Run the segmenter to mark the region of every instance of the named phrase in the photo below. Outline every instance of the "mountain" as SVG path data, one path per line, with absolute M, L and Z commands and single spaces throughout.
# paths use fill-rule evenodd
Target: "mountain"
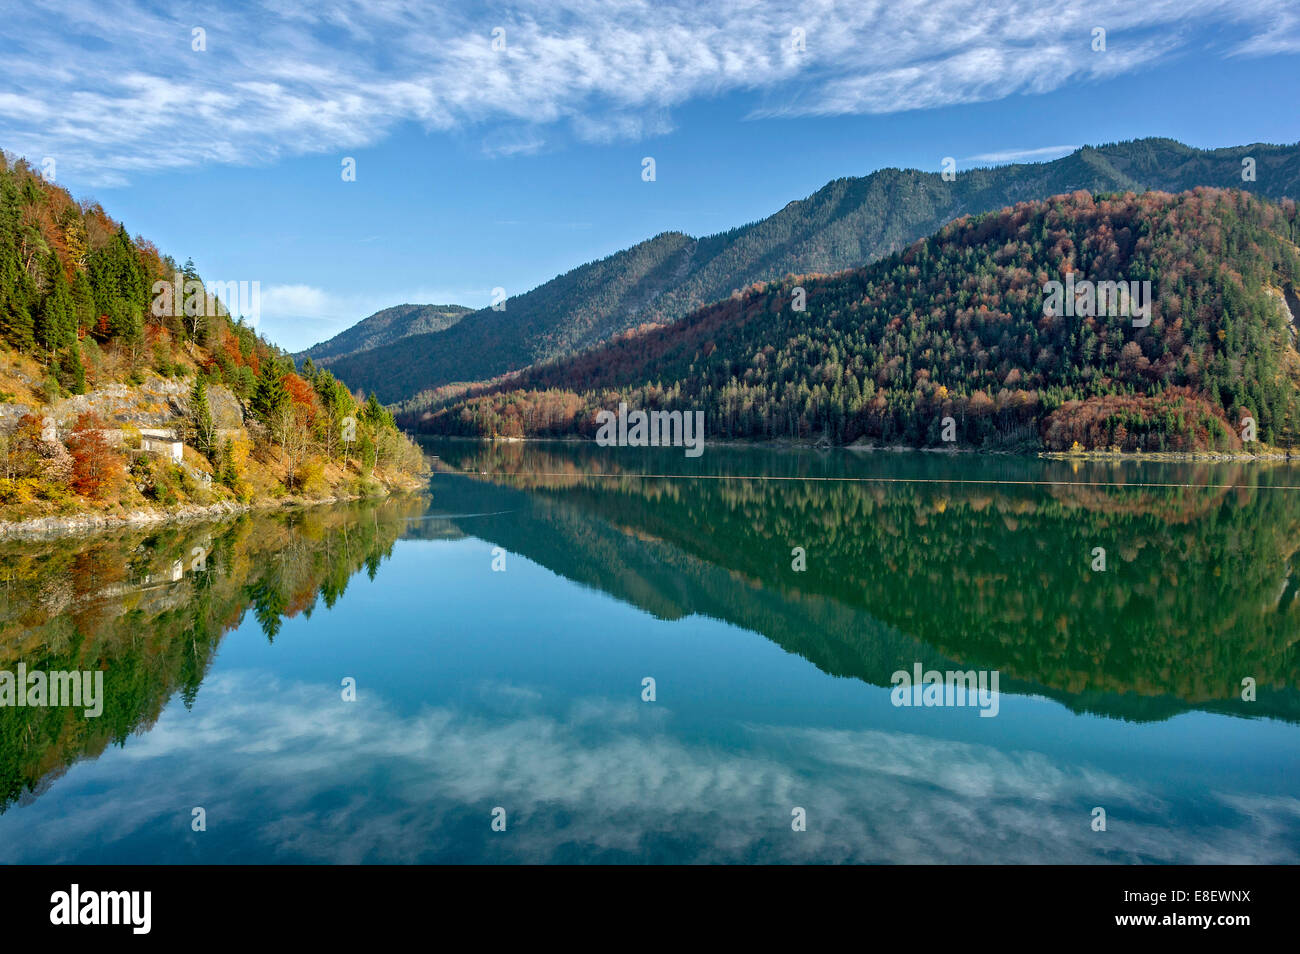
M 957 220 L 924 240 L 865 268 L 824 276 L 783 279 L 701 309 L 673 325 L 628 333 L 596 349 L 434 400 L 428 409 L 408 408 L 399 420 L 424 432 L 511 436 L 596 433 L 595 413 L 625 400 L 632 408 L 703 411 L 712 438 L 787 438 L 979 447 L 1122 447 L 1127 450 L 1182 450 L 1242 447 L 1244 417 L 1254 418 L 1258 440 L 1276 444 L 1296 436 L 1300 357 L 1294 346 L 1298 316 L 1288 309 L 1300 280 L 1300 220 L 1294 200 L 1272 203 L 1238 190 L 1199 189 L 1177 195 L 1159 192 L 1094 195 L 1081 191 Z M 1103 282 L 1137 283 L 1130 307 L 1066 309 L 1049 284 L 1068 281 L 1097 290 Z
M 1157 190 L 1179 192 L 1198 186 L 1239 187 L 1273 199 L 1300 195 L 1300 146 L 1255 145 L 1202 151 L 1169 139 L 1149 139 L 1082 149 L 1052 162 L 973 169 L 945 182 L 940 174 L 890 168 L 859 178 L 843 178 L 757 222 L 699 239 L 680 233 L 666 233 L 601 260 L 583 265 L 507 302 L 503 311 L 480 310 L 443 332 L 421 335 L 334 361 L 331 369 L 351 387 L 374 391 L 384 403 L 395 403 L 448 383 L 481 380 L 584 349 L 643 324 L 672 322 L 739 289 L 793 274 L 829 273 L 865 265 L 920 239 L 961 215 L 997 210 L 1018 202 L 1081 190 L 1097 192 Z M 1243 182 L 1243 158 L 1255 159 L 1255 181 Z
M 331 338 L 293 356 L 298 363 L 310 358 L 317 366 L 328 366 L 340 358 L 392 343 L 413 335 L 433 333 L 447 329 L 472 312 L 470 308 L 457 305 L 430 305 L 402 304 L 379 311 Z
M 351 387 L 373 392 L 386 404 L 401 400 L 429 387 L 453 381 L 488 378 L 548 357 L 575 352 L 654 317 L 646 307 L 689 275 L 696 241 L 681 233 L 665 233 L 605 259 L 578 267 L 524 294 L 507 300 L 503 312 L 486 309 L 473 313 L 443 332 L 419 335 L 334 361 L 331 369 Z

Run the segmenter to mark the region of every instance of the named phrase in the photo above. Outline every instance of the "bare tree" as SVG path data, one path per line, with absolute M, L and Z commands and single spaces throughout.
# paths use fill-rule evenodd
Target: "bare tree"
M 270 421 L 272 436 L 284 458 L 286 466 L 285 485 L 292 488 L 296 484 L 298 470 L 313 446 L 308 410 L 295 402 L 289 401 L 274 413 Z

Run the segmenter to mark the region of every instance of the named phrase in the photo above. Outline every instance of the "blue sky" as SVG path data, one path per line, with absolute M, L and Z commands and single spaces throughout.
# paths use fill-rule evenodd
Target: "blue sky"
M 3 3 L 0 38 L 0 147 L 34 160 L 55 159 L 55 178 L 79 197 L 88 196 L 181 262 L 190 255 L 208 280 L 262 283 L 261 332 L 294 351 L 324 339 L 381 307 L 408 301 L 486 305 L 497 285 L 516 295 L 566 270 L 668 229 L 703 235 L 760 218 L 838 178 L 893 165 L 932 170 L 952 155 L 960 167 L 1056 157 L 1076 146 L 1161 134 L 1201 147 L 1300 140 L 1300 5 L 1291 0 L 1131 0 L 1068 4 L 1023 0 L 921 0 L 715 3 L 567 0 L 472 7 L 411 0 L 166 4 L 128 0 Z M 356 182 L 341 179 L 343 157 L 356 159 Z M 656 182 L 640 178 L 645 156 L 655 157 Z M 1093 50 L 1093 28 L 1106 29 L 1106 50 Z M 505 49 L 492 49 L 495 28 L 505 30 Z

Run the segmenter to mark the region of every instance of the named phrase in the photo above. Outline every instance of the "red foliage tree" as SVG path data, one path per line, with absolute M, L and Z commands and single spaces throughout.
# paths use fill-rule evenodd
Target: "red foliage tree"
M 75 428 L 68 441 L 68 448 L 73 460 L 73 466 L 70 484 L 76 492 L 85 496 L 98 498 L 111 492 L 120 484 L 125 472 L 123 458 L 103 434 L 104 423 L 94 414 L 87 412 L 78 417 Z

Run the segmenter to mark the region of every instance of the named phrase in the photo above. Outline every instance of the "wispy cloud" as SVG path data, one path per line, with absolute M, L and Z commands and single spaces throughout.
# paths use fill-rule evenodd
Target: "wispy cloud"
M 962 162 L 982 162 L 992 164 L 1045 160 L 1066 155 L 1080 148 L 1079 144 L 1030 148 L 984 153 L 963 158 Z
M 262 299 L 263 307 L 283 315 L 299 317 L 313 317 L 319 320 L 328 320 L 323 315 L 337 307 L 329 293 L 322 289 L 302 284 L 272 285 L 264 291 Z
M 30 157 L 53 156 L 81 182 L 119 186 L 134 173 L 216 163 L 256 163 L 287 155 L 347 150 L 379 141 L 401 122 L 481 136 L 488 155 L 506 156 L 538 151 L 556 134 L 594 143 L 636 140 L 672 129 L 671 109 L 696 99 L 743 91 L 762 100 L 752 116 L 829 115 L 913 110 L 1045 92 L 1061 85 L 1123 75 L 1188 49 L 1208 56 L 1192 37 L 1212 37 L 1220 55 L 1259 55 L 1300 50 L 1300 26 L 1288 0 L 1107 0 L 1069 7 L 1045 0 L 1011 0 L 994 11 L 982 0 L 898 0 L 894 2 L 757 0 L 703 5 L 691 0 L 600 5 L 581 0 L 535 0 L 473 9 L 447 2 L 324 0 L 295 8 L 270 0 L 235 5 L 201 2 L 171 13 L 143 0 L 40 0 L 8 9 L 0 60 L 0 144 Z M 1093 27 L 1107 29 L 1107 51 L 1091 50 Z M 504 48 L 493 49 L 495 29 L 504 30 Z M 192 49 L 201 28 L 206 50 Z
M 1300 11 L 1291 4 L 1278 11 L 1269 28 L 1258 33 L 1238 45 L 1231 51 L 1233 55 L 1254 56 L 1300 53 Z
M 521 130 L 508 128 L 495 131 L 484 137 L 482 148 L 483 154 L 491 158 L 510 157 L 521 155 L 530 155 L 540 152 L 546 145 L 546 138 L 537 131 L 526 129 Z

